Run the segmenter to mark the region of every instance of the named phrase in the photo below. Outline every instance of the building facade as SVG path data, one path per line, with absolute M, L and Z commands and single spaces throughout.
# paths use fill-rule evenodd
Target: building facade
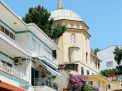
M 104 70 L 116 68 L 117 65 L 118 67 L 118 65 L 115 60 L 114 57 L 115 57 L 114 53 L 113 53 L 116 47 L 117 47 L 121 48 L 122 46 L 120 45 L 114 45 L 107 47 L 98 52 L 97 55 L 102 62 L 100 64 L 100 70 Z M 122 91 L 122 75 L 121 74 L 117 75 L 108 77 L 106 78 L 109 79 L 110 82 L 109 83 L 107 87 L 107 91 Z
M 37 26 L 34 24 L 33 23 L 27 24 L 21 19 L 11 10 L 10 10 L 4 2 L 0 1 L 0 91 L 47 91 L 55 91 L 58 89 L 56 84 L 54 82 L 53 84 L 53 79 L 57 76 L 62 79 L 64 79 L 64 77 L 57 72 L 58 66 L 58 61 L 53 56 L 53 51 L 55 51 L 59 49 L 57 45 Z
M 96 74 L 99 72 L 99 62 L 101 61 L 90 52 L 91 51 L 90 46 L 90 35 L 88 31 L 89 27 L 85 24 L 79 15 L 74 12 L 70 10 L 66 9 L 63 8 L 63 5 L 61 0 L 59 0 L 58 3 L 58 7 L 56 11 L 51 12 L 51 17 L 49 18 L 53 18 L 55 20 L 55 24 L 60 24 L 66 26 L 66 30 L 63 34 L 59 39 L 58 41 L 58 45 L 60 48 L 57 53 L 58 54 L 57 57 L 59 61 L 59 64 L 76 64 L 78 65 L 73 68 L 75 68 L 74 70 L 78 72 L 79 75 Z M 92 62 L 91 60 L 92 58 Z
M 107 79 L 99 74 L 100 70 L 100 68 L 99 70 L 101 60 L 93 53 L 91 52 L 90 45 L 90 35 L 88 31 L 89 28 L 84 22 L 79 15 L 71 10 L 65 9 L 64 9 L 63 5 L 62 0 L 58 0 L 58 3 L 57 10 L 52 11 L 50 19 L 52 18 L 55 20 L 55 24 L 58 24 L 63 25 L 66 27 L 66 31 L 63 34 L 56 42 L 58 44 L 59 48 L 59 49 L 57 52 L 57 58 L 59 62 L 59 64 L 64 65 L 65 65 L 65 70 L 68 70 L 68 73 L 67 72 L 67 71 L 60 71 L 64 76 L 68 78 L 68 74 L 69 74 L 78 75 L 84 75 L 88 77 L 89 79 L 90 82 L 91 80 L 94 84 L 93 85 L 100 87 L 100 91 L 106 91 L 107 88 L 106 88 L 108 81 Z M 67 88 L 68 81 L 64 81 L 57 79 L 56 80 L 56 81 L 59 86 L 59 91 L 61 91 L 66 88 Z
M 102 62 L 100 64 L 100 69 L 102 70 L 109 69 L 116 68 L 117 64 L 114 58 L 115 57 L 114 53 L 113 53 L 116 47 L 117 46 L 120 48 L 122 47 L 122 46 L 118 45 L 113 45 L 114 46 L 110 46 L 108 47 L 103 49 L 97 53 L 97 55 Z

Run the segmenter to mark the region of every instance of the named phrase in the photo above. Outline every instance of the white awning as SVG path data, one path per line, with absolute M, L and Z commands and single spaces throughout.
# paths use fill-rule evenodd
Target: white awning
M 66 78 L 59 73 L 53 69 L 49 67 L 49 66 L 42 62 L 41 62 L 46 68 L 46 69 L 54 75 L 56 75 L 60 78 L 66 80 Z
M 42 57 L 38 57 L 42 62 L 43 60 L 43 63 L 47 64 L 54 68 L 54 69 L 58 69 L 58 65 L 57 64 L 53 62 L 54 61 L 49 59 L 45 56 L 40 56 Z

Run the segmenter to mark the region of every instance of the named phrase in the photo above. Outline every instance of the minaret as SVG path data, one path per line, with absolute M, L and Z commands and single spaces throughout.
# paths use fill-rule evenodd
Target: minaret
M 63 5 L 62 0 L 58 0 L 57 10 L 58 9 L 63 9 Z

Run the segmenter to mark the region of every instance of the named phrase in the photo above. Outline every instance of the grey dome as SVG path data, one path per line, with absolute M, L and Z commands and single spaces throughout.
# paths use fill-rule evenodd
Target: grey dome
M 82 21 L 82 20 L 79 15 L 74 12 L 70 10 L 64 9 L 59 9 L 57 10 L 56 10 L 52 12 L 51 13 L 50 19 L 51 18 L 53 18 L 55 20 L 59 20 L 64 19 L 69 20 Z

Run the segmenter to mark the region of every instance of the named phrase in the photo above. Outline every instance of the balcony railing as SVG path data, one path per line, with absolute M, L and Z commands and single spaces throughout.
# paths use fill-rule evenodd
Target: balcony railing
M 6 37 L 4 38 L 6 38 L 11 41 L 11 42 L 15 44 L 26 51 L 26 52 L 30 53 L 29 52 L 27 48 L 24 47 L 26 46 L 23 46 L 20 44 L 15 40 L 14 40 L 8 36 L 4 33 L 0 31 L 0 34 L 4 36 Z
M 56 90 L 58 89 L 58 87 L 56 83 L 54 83 L 47 79 L 41 78 L 35 78 L 34 81 L 34 86 L 45 86 L 45 85 Z
M 24 73 L 12 67 L 11 67 L 4 63 L 0 62 L 0 71 L 2 71 L 9 74 L 10 75 L 24 80 L 23 77 L 24 77 Z

